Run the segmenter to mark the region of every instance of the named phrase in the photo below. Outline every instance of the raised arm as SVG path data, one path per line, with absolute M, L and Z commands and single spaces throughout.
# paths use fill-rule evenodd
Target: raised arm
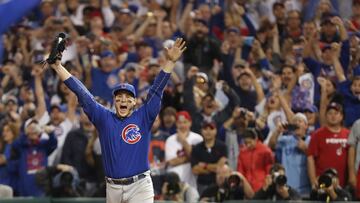
M 190 16 L 189 18 L 191 12 L 193 8 L 193 6 L 194 0 L 189 0 L 186 5 L 179 21 L 178 24 L 180 31 L 184 33 L 188 33 L 189 28 L 187 27 L 186 26 L 186 21 L 190 20 Z M 174 16 L 173 12 L 171 15 Z
M 68 110 L 66 116 L 71 122 L 75 122 L 76 120 L 76 108 L 77 104 L 76 99 L 76 95 L 72 92 L 70 92 L 67 96 L 66 98 L 68 107 Z
M 42 71 L 40 67 L 38 66 L 33 66 L 32 74 L 35 78 L 35 94 L 37 103 L 37 107 L 35 117 L 38 121 L 43 116 L 46 111 L 46 105 L 44 91 L 42 84 L 42 78 L 41 80 Z
M 56 138 L 54 133 L 55 127 L 53 126 L 45 126 L 44 131 L 46 133 L 49 135 L 49 139 L 45 140 L 41 140 L 39 144 L 42 147 L 46 150 L 47 155 L 50 155 L 57 147 L 57 138 Z
M 253 72 L 248 68 L 248 67 L 244 69 L 244 73 L 245 72 L 250 75 L 252 83 L 253 87 L 254 86 L 257 97 L 257 104 L 261 102 L 265 97 L 265 95 L 263 89 L 259 83 L 258 84 L 257 79 Z
M 275 150 L 276 148 L 277 143 L 280 136 L 282 136 L 282 135 L 285 130 L 282 123 L 278 123 L 277 128 L 273 131 L 270 139 L 269 144 L 268 144 L 271 149 Z
M 137 28 L 134 34 L 135 38 L 136 42 L 137 41 L 142 38 L 144 34 L 146 29 L 150 23 L 151 21 L 154 17 L 150 15 L 148 15 L 141 25 Z
M 109 111 L 104 107 L 96 102 L 95 99 L 82 83 L 75 77 L 70 74 L 61 64 L 59 60 L 57 60 L 55 64 L 51 65 L 51 66 L 55 71 L 60 78 L 75 95 L 77 96 L 79 103 L 84 110 L 84 111 L 87 115 L 92 123 L 97 127 L 102 124 L 105 119 L 103 119 Z
M 339 82 L 343 82 L 346 81 L 346 77 L 344 73 L 344 70 L 341 64 L 339 59 L 340 51 L 340 45 L 337 43 L 333 43 L 331 44 L 331 48 L 333 63 L 334 69 Z
M 273 95 L 277 95 L 279 99 L 280 103 L 288 121 L 291 121 L 292 120 L 294 116 L 294 112 L 292 111 L 288 101 L 284 95 L 281 95 L 280 91 L 279 90 L 273 93 L 275 94 Z
M 325 116 L 326 112 L 326 108 L 328 104 L 329 101 L 328 96 L 327 89 L 326 85 L 327 81 L 326 79 L 322 77 L 318 77 L 317 80 L 320 85 L 321 90 L 320 107 L 319 112 L 319 116 L 320 126 L 322 126 L 326 125 L 326 120 Z

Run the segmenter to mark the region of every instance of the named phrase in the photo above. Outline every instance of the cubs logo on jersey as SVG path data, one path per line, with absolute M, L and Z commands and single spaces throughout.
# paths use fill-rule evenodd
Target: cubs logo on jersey
M 137 125 L 133 124 L 128 124 L 123 130 L 121 134 L 122 139 L 127 143 L 130 144 L 136 144 L 141 138 L 140 128 Z

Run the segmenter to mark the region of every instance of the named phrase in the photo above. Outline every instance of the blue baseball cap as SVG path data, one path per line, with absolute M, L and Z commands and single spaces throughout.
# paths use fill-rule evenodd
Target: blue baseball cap
M 315 105 L 311 104 L 306 104 L 304 108 L 302 109 L 304 113 L 305 112 L 307 111 L 308 112 L 314 113 L 318 112 L 318 109 Z
M 112 51 L 106 50 L 108 51 L 103 51 L 100 55 L 101 58 L 104 58 L 109 57 L 114 58 L 115 56 L 115 55 Z
M 134 86 L 130 84 L 126 83 L 122 83 L 118 84 L 115 88 L 114 86 L 112 93 L 114 97 L 118 91 L 126 91 L 130 93 L 131 93 L 134 98 L 136 97 L 136 94 Z
M 54 109 L 58 109 L 59 111 L 64 113 L 67 112 L 67 106 L 66 105 L 56 104 L 52 104 L 50 108 L 50 111 L 53 111 Z

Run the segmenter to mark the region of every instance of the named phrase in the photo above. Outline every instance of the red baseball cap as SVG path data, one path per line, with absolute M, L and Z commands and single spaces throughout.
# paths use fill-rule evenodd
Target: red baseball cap
M 211 129 L 215 129 L 216 127 L 216 123 L 214 122 L 206 122 L 206 121 L 202 123 L 202 128 L 205 128 L 210 127 Z
M 182 120 L 185 119 L 191 122 L 192 120 L 191 116 L 190 115 L 187 111 L 179 111 L 178 113 L 177 111 L 176 118 L 177 122 L 178 120 Z

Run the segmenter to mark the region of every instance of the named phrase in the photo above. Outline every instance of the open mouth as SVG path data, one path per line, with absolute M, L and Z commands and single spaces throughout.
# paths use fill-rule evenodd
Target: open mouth
M 127 106 L 125 105 L 120 105 L 120 110 L 127 110 Z

